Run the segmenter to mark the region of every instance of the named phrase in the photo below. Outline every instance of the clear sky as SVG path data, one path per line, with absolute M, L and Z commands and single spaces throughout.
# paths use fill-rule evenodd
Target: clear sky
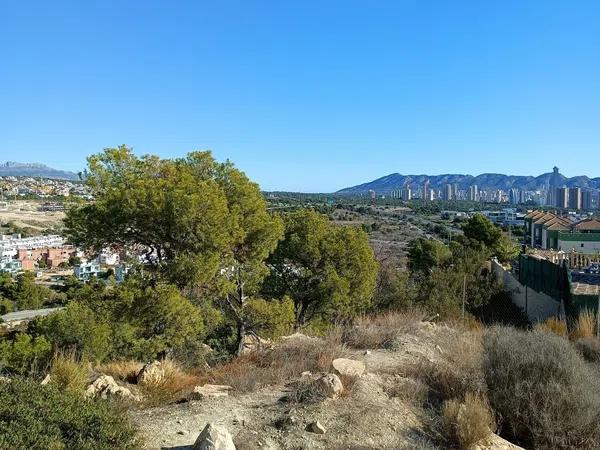
M 538 175 L 558 165 L 564 175 L 600 176 L 600 1 L 459 1 L 310 0 L 168 1 L 52 1 L 0 0 L 0 161 L 43 162 L 55 167 L 77 171 L 85 167 L 85 157 L 106 147 L 128 144 L 139 154 L 154 153 L 167 157 L 180 156 L 194 149 L 212 149 L 217 159 L 230 159 L 266 190 L 331 191 L 393 173 L 501 173 Z

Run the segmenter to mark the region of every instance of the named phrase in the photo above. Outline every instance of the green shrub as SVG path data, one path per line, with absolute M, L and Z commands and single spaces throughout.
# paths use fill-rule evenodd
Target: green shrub
M 484 339 L 484 374 L 487 385 L 490 404 L 501 420 L 503 433 L 508 439 L 528 448 L 543 449 L 597 449 L 600 445 L 600 383 L 594 372 L 566 339 L 547 332 L 524 332 L 509 328 L 494 327 L 487 332 Z
M 130 425 L 124 413 L 115 409 L 108 402 L 83 399 L 80 394 L 60 390 L 52 386 L 41 386 L 36 383 L 16 379 L 8 383 L 0 383 L 0 448 L 19 450 L 76 449 L 87 450 L 132 449 L 137 448 L 134 428 Z
M 248 301 L 245 306 L 244 313 L 250 329 L 262 337 L 272 339 L 277 338 L 290 333 L 293 328 L 295 318 L 294 313 L 294 305 L 291 298 L 287 297 L 280 301 L 275 300 L 269 301 L 262 299 L 253 299 Z
M 4 339 L 0 340 L 0 369 L 9 373 L 21 375 L 46 367 L 51 356 L 51 344 L 43 337 L 33 337 L 24 333 L 19 333 L 12 339 Z
M 108 354 L 110 350 L 110 337 L 111 331 L 109 325 L 100 321 L 94 311 L 85 305 L 78 302 L 72 302 L 63 310 L 52 314 L 47 317 L 37 321 L 32 327 L 36 334 L 41 334 L 60 349 L 69 350 L 74 350 L 80 355 L 84 355 L 90 360 L 103 360 Z
M 77 392 L 78 391 L 83 391 L 89 382 L 90 371 L 90 367 L 88 363 L 78 360 L 74 352 L 60 352 L 55 355 L 50 366 L 50 382 L 61 389 Z

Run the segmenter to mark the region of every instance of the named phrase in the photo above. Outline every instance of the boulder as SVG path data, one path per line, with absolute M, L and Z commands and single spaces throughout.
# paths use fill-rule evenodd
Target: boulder
M 317 421 L 310 423 L 307 427 L 307 431 L 309 431 L 316 434 L 324 434 L 326 433 L 326 429 L 321 425 L 319 421 Z
M 85 394 L 88 397 L 97 397 L 106 398 L 110 396 L 119 397 L 126 400 L 140 401 L 140 397 L 134 394 L 126 387 L 119 386 L 111 376 L 105 375 L 101 375 L 92 383 L 87 387 Z
M 490 434 L 490 436 L 481 440 L 472 446 L 470 450 L 524 450 L 522 447 L 515 445 L 495 434 Z
M 333 360 L 332 365 L 334 370 L 338 375 L 348 377 L 359 377 L 363 375 L 366 371 L 366 366 L 364 362 L 345 358 L 338 358 Z
M 42 380 L 40 384 L 43 386 L 49 384 L 51 380 L 51 378 L 50 374 L 47 374 L 43 380 Z
M 335 374 L 329 373 L 325 373 L 327 374 L 322 374 L 314 380 L 315 385 L 317 388 L 320 394 L 327 398 L 336 398 L 342 393 L 343 389 L 343 385 L 339 377 Z
M 165 370 L 161 361 L 155 361 L 145 364 L 139 372 L 137 376 L 137 384 L 159 384 L 163 382 L 165 375 Z
M 200 434 L 192 447 L 192 450 L 237 450 L 230 434 L 226 428 L 208 423 Z
M 204 399 L 210 397 L 221 397 L 228 396 L 229 391 L 233 389 L 231 386 L 225 385 L 218 385 L 206 384 L 202 386 L 196 386 L 191 393 L 188 398 L 190 400 L 199 400 Z

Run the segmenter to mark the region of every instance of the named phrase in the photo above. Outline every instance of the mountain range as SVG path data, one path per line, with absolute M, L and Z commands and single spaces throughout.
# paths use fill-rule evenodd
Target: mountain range
M 477 185 L 479 189 L 487 190 L 492 189 L 500 189 L 507 191 L 512 188 L 523 190 L 533 190 L 544 189 L 550 181 L 553 173 L 545 173 L 536 177 L 532 176 L 521 176 L 487 173 L 475 176 L 459 174 L 425 175 L 402 175 L 398 173 L 394 173 L 369 182 L 339 190 L 338 194 L 356 195 L 367 194 L 371 189 L 378 194 L 387 194 L 391 191 L 398 190 L 410 185 L 412 189 L 420 188 L 427 179 L 432 189 L 440 189 L 447 184 L 458 184 L 459 189 L 467 190 L 471 185 Z M 569 178 L 559 174 L 560 184 L 569 187 L 579 187 L 589 189 L 600 189 L 600 177 L 592 178 L 585 176 L 577 176 Z
M 21 163 L 9 161 L 5 163 L 0 164 L 0 176 L 17 176 L 34 177 L 58 179 L 72 180 L 73 181 L 79 180 L 78 174 L 71 172 L 52 168 L 40 163 Z

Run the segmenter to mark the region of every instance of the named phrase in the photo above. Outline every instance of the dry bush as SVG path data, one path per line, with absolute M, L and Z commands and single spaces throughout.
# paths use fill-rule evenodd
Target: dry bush
M 551 317 L 542 322 L 535 323 L 534 330 L 541 332 L 548 332 L 553 333 L 561 337 L 568 338 L 568 327 L 566 321 L 555 317 Z
M 588 337 L 578 340 L 575 344 L 576 348 L 582 355 L 586 361 L 596 363 L 600 362 L 600 339 L 596 337 Z
M 467 393 L 463 402 L 453 399 L 444 402 L 442 409 L 442 426 L 445 432 L 445 437 L 460 449 L 468 449 L 474 444 L 487 437 L 495 428 L 493 415 L 488 404 L 484 398 L 479 395 Z
M 184 371 L 180 366 L 170 359 L 161 360 L 164 373 L 164 377 L 160 383 L 145 383 L 138 386 L 143 396 L 146 406 L 153 406 L 171 402 L 178 400 L 186 396 L 201 381 L 198 377 Z
M 483 365 L 490 403 L 501 422 L 503 433 L 508 439 L 526 448 L 545 449 L 600 449 L 600 383 L 593 368 L 584 361 L 570 342 L 551 333 L 517 331 L 513 328 L 493 327 L 485 335 L 484 342 L 485 356 Z
M 419 406 L 425 403 L 429 396 L 429 388 L 424 382 L 418 379 L 409 378 L 398 376 L 396 376 L 386 381 L 384 390 L 389 397 L 397 398 L 408 403 Z
M 228 362 L 204 371 L 200 375 L 203 381 L 218 384 L 226 384 L 232 386 L 236 391 L 247 392 L 269 385 L 284 383 L 299 377 L 302 372 L 309 371 L 314 373 L 319 372 L 326 372 L 330 370 L 333 359 L 344 356 L 346 352 L 336 335 L 323 339 L 304 337 L 296 337 L 285 340 L 273 349 L 243 355 Z
M 444 346 L 443 360 L 434 362 L 430 361 L 422 361 L 412 368 L 411 375 L 421 379 L 431 388 L 431 393 L 440 400 L 445 400 L 455 398 L 462 398 L 469 392 L 481 393 L 485 391 L 485 384 L 482 369 L 482 343 L 480 334 L 470 332 L 451 338 Z
M 90 367 L 88 363 L 80 361 L 74 352 L 58 352 L 54 357 L 51 363 L 49 374 L 51 383 L 62 389 L 75 392 L 84 390 L 88 383 L 90 378 Z
M 342 341 L 350 347 L 362 349 L 389 348 L 393 348 L 398 334 L 416 330 L 417 326 L 424 318 L 424 313 L 415 310 L 407 312 L 390 312 L 376 316 L 364 317 L 357 320 L 354 325 L 343 332 Z
M 570 338 L 574 341 L 583 338 L 590 338 L 595 336 L 595 331 L 596 317 L 595 313 L 585 308 L 579 315 L 577 319 L 574 323 L 573 330 L 571 331 Z
M 112 361 L 95 366 L 95 370 L 103 374 L 109 375 L 116 379 L 133 384 L 137 382 L 137 375 L 144 365 L 139 362 L 131 360 L 121 360 L 117 361 Z

